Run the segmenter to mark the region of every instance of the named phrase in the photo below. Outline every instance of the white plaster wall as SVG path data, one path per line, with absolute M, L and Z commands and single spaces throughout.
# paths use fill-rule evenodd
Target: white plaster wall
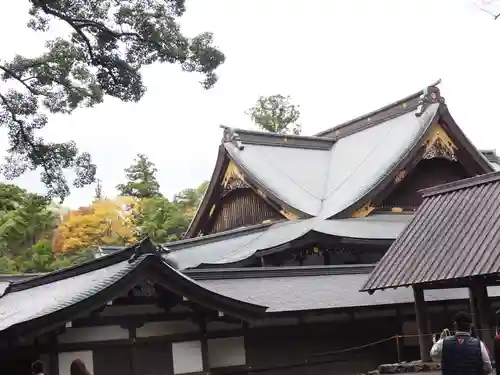
M 199 327 L 191 321 L 185 321 L 176 321 L 154 322 L 144 324 L 142 327 L 137 328 L 136 332 L 136 336 L 140 338 L 146 337 L 159 336 L 178 334 L 186 333 L 199 332 Z
M 104 341 L 124 339 L 129 339 L 129 331 L 118 326 L 96 326 L 94 327 L 67 328 L 65 332 L 58 336 L 58 343 L 76 343 L 83 342 Z
M 70 375 L 70 366 L 73 360 L 78 359 L 82 360 L 88 370 L 92 374 L 94 373 L 93 356 L 93 351 L 76 351 L 74 352 L 65 352 L 59 353 L 58 357 L 59 375 Z
M 244 337 L 231 337 L 227 338 L 208 339 L 208 349 L 209 363 L 211 368 L 245 365 L 246 363 L 246 357 Z
M 172 348 L 173 364 L 174 374 L 182 374 L 203 371 L 201 343 L 200 341 L 188 341 L 186 342 L 180 342 L 172 343 Z

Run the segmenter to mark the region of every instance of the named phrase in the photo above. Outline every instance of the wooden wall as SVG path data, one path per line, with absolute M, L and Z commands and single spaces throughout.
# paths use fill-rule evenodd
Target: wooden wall
M 422 159 L 414 168 L 395 188 L 387 197 L 377 204 L 378 207 L 384 209 L 390 209 L 393 207 L 410 208 L 415 209 L 421 204 L 422 198 L 418 191 L 422 189 L 454 181 L 469 177 L 460 163 L 450 161 L 446 159 L 434 158 L 436 159 Z
M 211 227 L 208 232 L 215 233 L 233 229 L 244 226 L 259 224 L 267 220 L 278 220 L 283 219 L 283 216 L 273 208 L 250 188 L 242 188 L 232 191 L 222 199 L 219 209 L 215 212 Z

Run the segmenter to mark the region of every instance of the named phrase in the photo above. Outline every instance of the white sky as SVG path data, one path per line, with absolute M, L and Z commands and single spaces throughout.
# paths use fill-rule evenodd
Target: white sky
M 479 148 L 500 148 L 500 114 L 498 110 L 500 87 L 500 23 L 478 8 L 472 0 L 188 0 L 182 26 L 189 35 L 212 30 L 217 44 L 226 55 L 227 61 L 219 70 L 220 80 L 212 90 L 203 90 L 196 75 L 181 72 L 177 66 L 156 65 L 143 72 L 148 91 L 140 103 L 124 103 L 108 98 L 100 105 L 92 109 L 77 110 L 70 116 L 53 117 L 45 132 L 47 140 L 76 140 L 81 150 L 90 151 L 98 167 L 98 175 L 108 196 L 115 195 L 114 186 L 124 180 L 123 168 L 129 166 L 137 153 L 146 153 L 159 169 L 158 177 L 163 193 L 170 196 L 184 188 L 196 186 L 211 175 L 221 137 L 220 124 L 246 128 L 253 126 L 243 112 L 261 95 L 277 94 L 290 95 L 301 108 L 304 135 L 309 135 L 375 109 L 412 93 L 442 77 L 441 91 L 457 123 Z M 8 10 L 0 12 L 0 57 L 7 58 L 15 53 L 32 54 L 43 48 L 43 36 L 29 31 L 26 27 L 28 1 L 9 1 Z M 88 204 L 93 194 L 92 186 L 73 190 L 65 205 L 75 207 Z M 30 190 L 44 192 L 37 173 L 29 173 L 14 182 Z

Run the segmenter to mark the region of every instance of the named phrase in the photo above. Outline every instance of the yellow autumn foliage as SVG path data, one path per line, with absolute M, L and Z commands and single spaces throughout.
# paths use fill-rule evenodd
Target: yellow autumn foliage
M 134 223 L 134 218 L 138 208 L 138 203 L 134 197 L 120 197 L 113 200 L 107 199 L 93 202 L 89 207 L 82 207 L 77 210 L 71 211 L 64 216 L 60 225 L 56 231 L 53 238 L 53 251 L 57 253 L 66 252 L 88 248 L 94 248 L 105 245 L 123 245 L 132 243 L 136 241 L 135 235 L 136 231 Z

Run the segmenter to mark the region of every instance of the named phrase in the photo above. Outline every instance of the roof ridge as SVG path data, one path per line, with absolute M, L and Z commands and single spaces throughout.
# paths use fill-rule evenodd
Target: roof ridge
M 252 134 L 278 138 L 284 138 L 307 139 L 311 139 L 316 140 L 322 142 L 332 142 L 332 140 L 327 140 L 323 137 L 316 136 L 314 135 L 310 136 L 298 134 L 290 134 L 276 133 L 272 132 L 241 128 L 233 127 L 225 125 L 219 125 L 223 130 L 227 130 L 235 132 L 241 134 Z
M 230 268 L 196 269 L 186 270 L 182 272 L 194 280 L 211 280 L 234 279 L 259 278 L 282 277 L 314 276 L 333 275 L 368 274 L 374 269 L 375 264 L 354 264 L 352 265 L 330 265 L 308 266 L 268 267 Z
M 230 142 L 235 144 L 238 149 L 243 150 L 244 148 L 244 144 L 249 144 L 271 146 L 285 147 L 330 150 L 335 141 L 334 139 L 322 137 L 301 135 L 276 133 L 245 129 L 237 128 L 221 125 L 219 126 L 224 129 L 222 143 Z
M 473 187 L 500 181 L 500 171 L 496 171 L 456 181 L 420 190 L 419 191 L 423 198 L 453 192 L 455 191 Z
M 79 264 L 64 268 L 23 280 L 15 281 L 9 283 L 2 296 L 12 292 L 28 289 L 53 282 L 65 279 L 93 271 L 113 265 L 131 258 L 136 252 L 146 241 L 151 241 L 147 238 L 137 243 L 107 255 L 98 258 L 94 258 Z M 138 260 L 137 256 L 134 260 Z
M 408 96 L 398 100 L 392 103 L 370 112 L 355 118 L 347 121 L 315 134 L 316 137 L 323 137 L 332 132 L 338 130 L 347 128 L 361 121 L 394 108 L 408 101 L 419 98 L 424 94 L 427 88 L 431 87 L 435 87 L 441 83 L 441 79 L 437 80 L 437 81 L 423 89 L 416 92 Z M 402 113 L 404 113 L 406 109 L 402 108 Z

